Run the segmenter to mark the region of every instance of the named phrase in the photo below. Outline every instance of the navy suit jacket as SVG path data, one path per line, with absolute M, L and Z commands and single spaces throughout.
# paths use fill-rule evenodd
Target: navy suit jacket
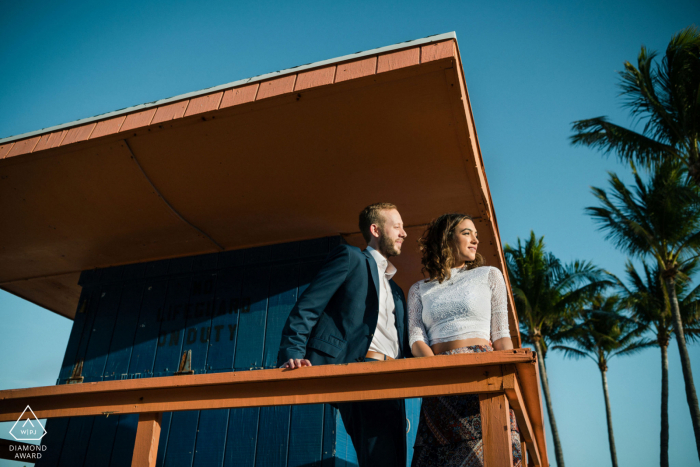
M 368 350 L 377 326 L 379 305 L 379 280 L 376 262 L 370 253 L 348 245 L 340 245 L 331 252 L 322 268 L 299 299 L 290 314 L 283 330 L 278 358 L 278 367 L 290 359 L 308 359 L 314 365 L 348 363 L 362 361 Z M 399 343 L 399 358 L 412 357 L 409 347 L 405 298 L 403 292 L 391 279 L 390 284 L 395 304 L 395 321 Z

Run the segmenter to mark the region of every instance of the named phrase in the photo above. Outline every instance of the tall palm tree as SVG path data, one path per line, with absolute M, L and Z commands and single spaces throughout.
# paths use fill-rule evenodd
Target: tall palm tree
M 564 459 L 551 399 L 545 362 L 547 351 L 550 344 L 557 341 L 559 334 L 569 326 L 573 325 L 574 314 L 582 303 L 601 289 L 611 283 L 602 270 L 587 262 L 575 262 L 564 265 L 552 254 L 545 251 L 544 237 L 537 238 L 532 231 L 529 238 L 523 243 L 519 237 L 515 247 L 506 244 L 505 251 L 507 267 L 524 342 L 533 345 L 538 355 L 539 370 L 555 447 L 555 456 L 558 467 L 564 467 Z
M 619 296 L 613 295 L 607 297 L 597 296 L 592 302 L 592 309 L 582 310 L 580 322 L 564 333 L 563 338 L 569 341 L 574 345 L 556 345 L 552 349 L 564 351 L 566 357 L 577 358 L 589 358 L 596 362 L 601 374 L 605 403 L 610 451 L 613 467 L 618 467 L 615 445 L 607 377 L 608 363 L 611 358 L 620 355 L 630 355 L 654 343 L 639 336 L 645 329 L 621 313 L 624 308 L 624 302 Z
M 629 288 L 619 280 L 619 287 L 633 317 L 652 331 L 654 335 L 654 340 L 661 350 L 662 383 L 661 402 L 660 463 L 661 467 L 669 467 L 668 449 L 669 445 L 668 393 L 668 348 L 669 342 L 673 335 L 672 316 L 668 297 L 658 264 L 651 266 L 643 262 L 643 274 L 639 273 L 629 260 L 626 265 L 627 281 L 632 284 Z M 676 292 L 678 297 L 685 335 L 690 339 L 696 338 L 700 333 L 700 286 L 690 290 L 688 278 L 698 271 L 698 260 L 687 263 L 678 273 L 684 279 L 676 281 Z
M 700 251 L 700 190 L 686 180 L 683 169 L 678 163 L 664 162 L 658 166 L 646 184 L 635 170 L 635 185 L 630 189 L 614 174 L 610 173 L 610 198 L 604 189 L 592 188 L 593 194 L 600 200 L 600 207 L 587 207 L 587 212 L 599 223 L 600 227 L 619 249 L 638 257 L 650 256 L 656 260 L 668 295 L 673 327 L 680 354 L 687 398 L 698 451 L 700 458 L 700 412 L 685 338 L 682 318 L 676 288 L 679 271 L 690 262 L 695 261 Z
M 608 153 L 616 153 L 620 160 L 631 161 L 649 167 L 664 160 L 682 161 L 696 185 L 700 185 L 700 153 L 699 149 L 700 125 L 700 100 L 697 93 L 700 88 L 700 29 L 691 25 L 674 35 L 660 64 L 655 61 L 656 53 L 642 47 L 637 60 L 637 68 L 629 62 L 624 63 L 625 70 L 621 72 L 621 94 L 634 119 L 645 121 L 643 131 L 639 133 L 610 122 L 605 116 L 577 121 L 572 124 L 575 133 L 571 138 L 572 144 L 593 147 Z

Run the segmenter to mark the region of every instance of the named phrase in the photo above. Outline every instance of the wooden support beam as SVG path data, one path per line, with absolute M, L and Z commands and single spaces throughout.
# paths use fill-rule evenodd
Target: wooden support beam
M 123 380 L 0 391 L 0 421 L 16 420 L 28 403 L 39 418 L 98 415 L 108 412 L 121 414 L 134 413 L 304 404 L 425 397 L 432 396 L 502 391 L 501 363 L 532 362 L 532 353 L 520 350 L 419 358 L 379 362 L 368 362 L 340 365 L 328 365 L 289 370 L 278 369 Z
M 504 366 L 503 372 L 504 376 L 503 384 L 505 392 L 509 402 L 510 408 L 514 411 L 519 430 L 520 430 L 521 442 L 524 442 L 523 446 L 527 446 L 530 451 L 530 456 L 535 466 L 542 466 L 541 458 L 539 452 L 538 446 L 534 441 L 537 439 L 524 403 L 515 367 L 511 365 Z M 525 448 L 523 448 L 523 456 L 525 456 Z
M 488 418 L 491 412 L 500 417 L 485 423 L 486 436 L 505 436 L 503 430 L 510 431 L 508 412 L 500 413 L 500 409 L 510 400 L 524 438 L 531 462 L 542 467 L 548 466 L 535 355 L 528 348 L 476 354 L 466 354 L 388 361 L 319 366 L 290 370 L 277 369 L 97 382 L 0 391 L 0 421 L 15 421 L 28 403 L 39 418 L 45 418 L 136 413 L 143 414 L 191 410 L 307 404 L 368 400 L 396 399 L 464 394 L 481 394 L 482 416 Z M 512 457 L 510 437 L 505 451 Z M 493 426 L 500 426 L 502 416 L 506 423 L 494 431 Z
M 482 432 L 482 446 L 484 458 L 484 467 L 513 467 L 512 446 L 510 423 L 509 405 L 507 398 L 504 393 L 479 394 Z
M 529 364 L 515 363 L 518 377 L 521 384 L 523 401 L 531 422 L 533 431 L 533 435 L 536 440 L 541 462 L 543 466 L 549 466 L 546 444 L 542 396 L 540 385 L 540 379 L 537 361 L 538 356 L 533 351 L 534 362 Z
M 289 381 L 236 381 L 238 373 L 230 373 L 200 376 L 216 376 L 222 380 L 222 384 L 210 385 L 189 385 L 185 379 L 196 379 L 198 375 L 173 377 L 183 381 L 172 381 L 170 387 L 154 387 L 129 390 L 125 388 L 107 392 L 88 392 L 24 398 L 21 402 L 25 406 L 19 409 L 20 401 L 12 400 L 5 401 L 0 408 L 0 420 L 14 420 L 28 403 L 39 418 L 97 415 L 108 413 L 120 414 L 149 412 L 176 411 L 305 404 L 425 397 L 448 394 L 486 393 L 496 391 L 503 391 L 501 379 L 501 367 L 496 365 L 476 368 L 425 370 L 411 374 L 392 373 L 388 374 L 374 373 L 324 379 L 302 377 L 304 369 L 296 370 L 298 378 L 291 385 Z M 365 369 L 384 362 L 354 364 Z M 244 373 L 282 372 L 282 370 L 261 370 Z M 173 378 L 151 378 L 155 380 Z
M 140 413 L 139 418 L 131 466 L 134 467 L 155 467 L 157 458 L 158 447 L 161 429 L 162 413 L 158 412 L 152 413 Z

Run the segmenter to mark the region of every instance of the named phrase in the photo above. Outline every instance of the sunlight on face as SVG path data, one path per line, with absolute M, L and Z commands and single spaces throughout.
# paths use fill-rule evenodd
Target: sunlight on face
M 379 251 L 387 257 L 400 255 L 402 244 L 407 235 L 403 227 L 403 221 L 398 211 L 394 209 L 390 210 L 385 210 L 381 212 L 383 219 L 382 225 L 378 227 L 379 235 Z
M 455 267 L 460 267 L 467 261 L 474 261 L 476 257 L 477 249 L 479 242 L 475 225 L 471 220 L 465 219 L 457 225 L 453 236 L 455 243 Z

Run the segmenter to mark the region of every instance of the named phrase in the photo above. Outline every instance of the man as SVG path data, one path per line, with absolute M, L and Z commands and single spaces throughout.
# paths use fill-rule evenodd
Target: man
M 291 369 L 320 364 L 337 364 L 411 357 L 407 332 L 407 320 L 404 294 L 392 279 L 397 270 L 387 259 L 400 254 L 403 241 L 407 237 L 401 217 L 395 205 L 388 203 L 378 203 L 367 207 L 360 213 L 359 228 L 369 246 L 364 250 L 346 245 L 339 246 L 330 253 L 324 265 L 293 308 L 283 330 L 278 360 L 278 366 Z M 337 404 L 346 429 L 356 450 L 360 467 L 406 467 L 406 418 L 403 400 L 343 403 Z

